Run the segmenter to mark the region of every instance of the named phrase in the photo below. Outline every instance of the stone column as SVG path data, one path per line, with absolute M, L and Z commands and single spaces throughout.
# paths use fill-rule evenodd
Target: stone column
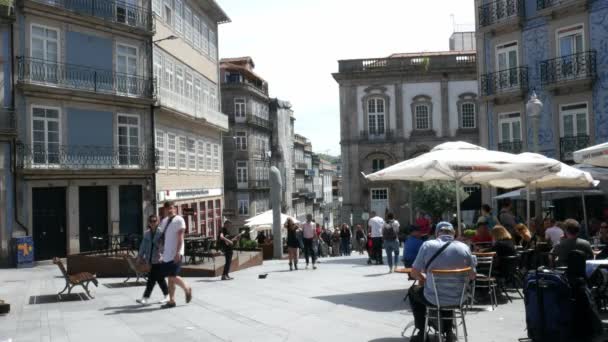
M 68 247 L 68 254 L 75 254 L 80 252 L 80 242 L 79 240 L 80 236 L 79 209 L 79 187 L 76 185 L 69 184 L 67 188 L 67 202 L 68 208 L 67 225 Z
M 441 108 L 442 106 L 441 115 L 441 121 L 442 125 L 441 134 L 444 138 L 450 137 L 449 122 L 449 101 L 448 82 L 448 78 L 442 78 L 441 83 Z

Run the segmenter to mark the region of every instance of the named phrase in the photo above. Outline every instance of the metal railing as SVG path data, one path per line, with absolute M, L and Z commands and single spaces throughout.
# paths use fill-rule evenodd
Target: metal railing
M 34 0 L 37 2 L 47 5 L 56 7 L 79 14 L 99 18 L 109 22 L 121 24 L 151 32 L 154 31 L 154 22 L 152 18 L 152 12 L 145 8 L 129 4 L 125 1 L 103 0 Z
M 485 27 L 493 25 L 512 18 L 523 16 L 524 10 L 524 1 L 520 0 L 498 0 L 479 6 L 478 9 L 478 22 L 480 27 Z
M 252 125 L 267 129 L 271 129 L 272 127 L 271 123 L 270 121 L 251 114 L 247 114 L 246 118 L 246 122 Z
M 523 145 L 522 141 L 518 140 L 514 140 L 516 141 L 506 141 L 498 143 L 498 149 L 499 151 L 517 154 L 521 153 L 523 149 Z
M 187 97 L 183 95 L 166 88 L 161 85 L 159 88 L 159 101 L 162 106 L 166 106 L 199 119 L 203 119 L 212 124 L 225 129 L 229 129 L 229 119 L 227 115 L 218 111 L 214 110 L 191 97 Z
M 250 178 L 249 183 L 249 187 L 253 189 L 266 189 L 270 187 L 270 185 L 269 180 L 251 180 Z
M 548 60 L 543 61 L 539 63 L 540 68 L 541 84 L 546 85 L 572 80 L 589 79 L 596 77 L 596 51 L 587 51 L 579 53 L 563 56 Z
M 560 140 L 560 156 L 561 160 L 569 161 L 573 159 L 573 152 L 584 148 L 588 147 L 590 143 L 590 139 L 589 135 L 585 135 L 581 134 L 581 135 L 561 137 Z
M 268 96 L 268 88 L 267 84 L 260 81 L 257 82 L 249 80 L 239 74 L 233 74 L 228 76 L 224 80 L 224 84 L 233 85 L 231 84 L 238 85 L 243 85 L 248 86 L 259 92 L 263 95 Z
M 431 56 L 426 56 L 422 55 L 418 56 L 396 57 L 383 58 L 363 59 L 343 60 L 339 61 L 339 72 L 357 72 L 380 71 L 403 71 L 426 70 L 434 68 L 444 68 L 468 66 L 475 67 L 476 63 L 476 53 L 463 53 L 461 54 L 455 54 Z
M 500 93 L 518 90 L 525 90 L 528 86 L 528 67 L 518 67 L 487 74 L 481 75 L 481 90 L 482 96 L 496 95 Z
M 582 2 L 584 3 L 588 1 L 586 0 L 537 0 L 537 10 L 542 10 L 563 5 L 565 5 L 578 2 Z
M 2 109 L 0 109 L 0 133 L 14 133 L 16 130 L 16 126 L 15 113 L 13 110 L 6 108 Z
M 68 169 L 74 169 L 78 170 L 89 169 L 138 169 L 151 170 L 155 167 L 158 152 L 152 147 L 123 147 L 101 146 L 79 145 L 63 145 L 43 144 L 27 145 L 20 142 L 17 145 L 17 167 L 24 169 L 55 169 L 59 170 Z
M 360 131 L 360 136 L 361 140 L 376 141 L 384 141 L 392 139 L 394 136 L 393 130 L 366 130 L 364 131 Z
M 307 143 L 307 139 L 305 137 L 295 134 L 293 139 L 295 144 L 296 143 L 303 145 L 306 145 Z
M 155 93 L 154 79 L 144 77 L 88 67 L 84 66 L 54 62 L 40 59 L 25 57 L 17 57 L 18 65 L 18 78 L 19 82 L 45 85 L 80 90 L 89 91 L 97 93 L 134 97 L 153 98 Z
M 303 162 L 299 162 L 295 163 L 295 165 L 296 169 L 303 170 L 307 169 L 307 164 Z

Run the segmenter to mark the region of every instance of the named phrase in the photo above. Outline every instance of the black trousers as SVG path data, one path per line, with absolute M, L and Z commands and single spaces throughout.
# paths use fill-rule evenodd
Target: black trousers
M 161 264 L 152 264 L 150 272 L 147 279 L 146 288 L 143 297 L 149 298 L 156 283 L 158 283 L 159 286 L 164 295 L 167 296 L 169 292 L 167 284 L 164 276 L 161 270 Z
M 305 259 L 307 266 L 309 263 L 309 257 L 312 258 L 312 263 L 315 264 L 316 262 L 316 253 L 314 252 L 313 245 L 313 239 L 303 238 L 304 250 Z
M 433 304 L 428 302 L 424 296 L 424 287 L 417 285 L 409 289 L 409 296 L 410 302 L 414 317 L 415 323 L 415 327 L 421 331 L 424 330 L 426 314 L 426 307 Z M 446 332 L 452 330 L 453 320 L 446 320 L 452 317 L 452 311 L 447 311 L 441 310 L 441 317 L 446 319 L 441 321 L 442 332 Z M 428 323 L 433 323 L 432 325 L 436 327 L 437 325 L 436 320 L 430 319 Z
M 225 259 L 225 263 L 223 272 L 223 276 L 228 276 L 230 271 L 231 263 L 233 254 L 233 250 L 231 249 L 227 249 L 224 251 Z
M 372 260 L 374 260 L 378 263 L 382 263 L 383 262 L 382 253 L 382 249 L 383 241 L 382 237 L 375 237 L 373 238 L 372 239 Z

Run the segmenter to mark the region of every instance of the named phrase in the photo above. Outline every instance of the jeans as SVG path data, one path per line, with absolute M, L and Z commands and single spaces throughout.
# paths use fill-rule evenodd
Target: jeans
M 304 245 L 304 251 L 305 259 L 307 266 L 309 263 L 309 256 L 310 258 L 311 256 L 313 265 L 316 263 L 316 254 L 313 249 L 313 239 L 311 238 L 305 238 L 303 239 Z
M 165 278 L 162 273 L 160 264 L 152 264 L 151 267 L 150 272 L 147 279 L 146 288 L 143 297 L 145 298 L 149 298 L 151 294 L 156 283 L 158 283 L 159 286 L 164 295 L 167 296 L 169 292 L 167 284 Z
M 382 241 L 383 243 L 382 237 L 373 237 L 372 240 L 372 257 L 371 259 L 375 261 L 379 264 L 382 263 Z
M 396 266 L 398 265 L 399 255 L 399 242 L 398 240 L 394 240 L 392 241 L 384 241 L 384 247 L 386 251 L 387 256 L 388 266 L 392 268 L 394 264 Z
M 232 259 L 233 251 L 232 249 L 227 249 L 224 251 L 225 259 L 225 263 L 223 272 L 223 276 L 228 276 L 230 271 L 231 263 Z
M 411 287 L 408 293 L 410 300 L 411 307 L 413 312 L 415 323 L 415 327 L 421 331 L 425 330 L 424 329 L 426 316 L 426 307 L 433 304 L 428 302 L 424 296 L 424 286 L 415 286 Z M 452 330 L 452 320 L 447 320 L 442 319 L 441 324 L 442 332 L 447 332 Z M 452 317 L 453 311 L 447 311 L 441 310 L 441 318 L 447 318 Z M 429 323 L 436 327 L 437 325 L 436 318 L 434 320 L 429 318 Z
M 341 254 L 347 256 L 345 255 L 350 255 L 350 239 L 348 238 L 341 238 Z

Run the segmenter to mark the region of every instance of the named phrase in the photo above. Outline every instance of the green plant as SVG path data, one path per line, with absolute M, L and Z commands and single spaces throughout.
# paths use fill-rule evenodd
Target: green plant
M 255 249 L 259 246 L 258 245 L 257 241 L 253 240 L 242 240 L 241 243 L 241 247 L 244 249 Z
M 474 235 L 475 237 L 476 231 L 477 230 L 472 229 L 468 229 L 463 232 L 464 237 L 469 238 L 473 237 Z
M 413 195 L 414 206 L 428 213 L 434 218 L 442 217 L 447 212 L 456 212 L 456 186 L 454 182 L 447 182 L 431 181 L 418 183 L 414 186 Z M 468 193 L 461 188 L 457 189 L 460 191 L 460 198 L 462 202 L 468 197 Z

